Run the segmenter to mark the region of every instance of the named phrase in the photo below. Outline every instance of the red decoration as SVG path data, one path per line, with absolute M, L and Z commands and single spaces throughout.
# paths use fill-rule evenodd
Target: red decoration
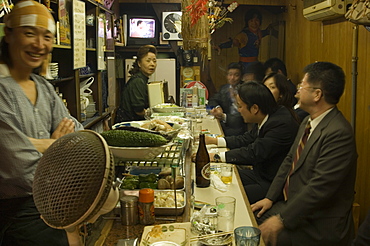
M 208 7 L 207 6 L 208 0 L 192 0 L 192 4 L 191 4 L 188 6 L 186 8 L 189 13 L 191 20 L 191 26 L 194 26 L 203 15 L 207 14 Z

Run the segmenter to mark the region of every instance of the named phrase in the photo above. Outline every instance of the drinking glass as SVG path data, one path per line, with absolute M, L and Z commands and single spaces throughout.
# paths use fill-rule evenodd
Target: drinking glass
M 233 231 L 234 227 L 234 221 L 236 198 L 229 196 L 220 196 L 215 199 L 217 208 L 218 222 L 218 230 L 224 232 Z
M 220 173 L 221 179 L 223 182 L 223 183 L 228 185 L 231 184 L 232 180 L 233 166 L 230 164 L 221 164 L 221 169 Z
M 241 226 L 243 227 L 239 227 L 234 230 L 235 244 L 237 246 L 259 246 L 260 240 L 260 236 L 261 232 L 258 228 L 249 226 Z

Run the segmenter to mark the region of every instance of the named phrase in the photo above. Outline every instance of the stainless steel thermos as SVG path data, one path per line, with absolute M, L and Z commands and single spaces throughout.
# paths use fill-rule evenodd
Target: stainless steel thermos
M 121 221 L 123 225 L 134 225 L 138 224 L 138 197 L 136 196 L 132 196 L 128 195 L 120 198 L 121 212 Z

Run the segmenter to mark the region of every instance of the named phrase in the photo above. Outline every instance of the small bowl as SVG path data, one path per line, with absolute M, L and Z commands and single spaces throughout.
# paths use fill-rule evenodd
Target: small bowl
M 233 241 L 233 237 L 232 233 L 229 234 L 216 236 L 204 239 L 199 240 L 200 245 L 213 246 L 225 246 L 232 245 Z

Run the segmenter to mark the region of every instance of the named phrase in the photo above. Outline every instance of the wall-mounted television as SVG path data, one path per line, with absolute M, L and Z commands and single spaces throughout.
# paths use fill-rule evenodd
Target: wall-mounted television
M 129 46 L 140 46 L 149 44 L 154 45 L 158 44 L 159 37 L 159 33 L 158 28 L 159 24 L 157 18 L 154 16 L 129 15 L 127 16 L 127 44 Z

